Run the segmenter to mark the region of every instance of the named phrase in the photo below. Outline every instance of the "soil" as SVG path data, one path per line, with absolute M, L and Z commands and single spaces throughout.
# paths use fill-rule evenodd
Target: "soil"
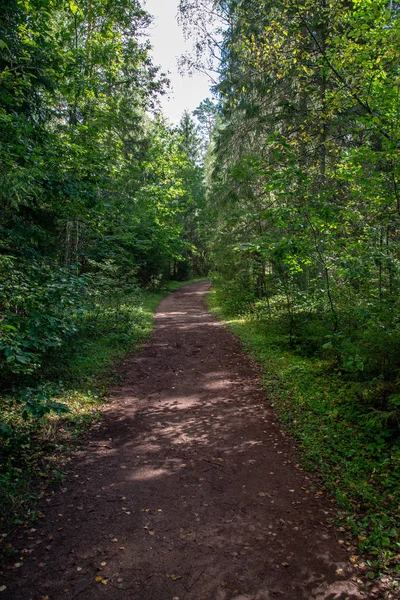
M 40 508 L 43 517 L 18 534 L 13 542 L 20 552 L 15 563 L 0 578 L 1 600 L 251 600 L 355 600 L 368 597 L 357 583 L 357 571 L 350 559 L 352 542 L 331 523 L 337 508 L 314 476 L 300 469 L 292 441 L 285 436 L 261 386 L 257 370 L 234 337 L 207 310 L 203 299 L 210 285 L 204 281 L 180 289 L 162 301 L 158 309 L 154 334 L 138 355 L 125 361 L 122 367 L 123 383 L 114 390 L 99 425 L 92 430 L 75 456 L 63 486 L 42 500 Z

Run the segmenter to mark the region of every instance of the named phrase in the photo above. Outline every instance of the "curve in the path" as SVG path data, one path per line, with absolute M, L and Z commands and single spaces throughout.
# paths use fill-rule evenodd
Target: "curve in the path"
M 345 545 L 338 545 L 336 529 L 327 521 L 335 514 L 332 502 L 315 488 L 315 482 L 296 463 L 291 444 L 282 432 L 259 384 L 257 373 L 233 336 L 208 312 L 203 301 L 210 284 L 201 282 L 183 288 L 162 301 L 157 312 L 154 336 L 138 355 L 123 364 L 123 385 L 115 390 L 100 425 L 90 435 L 76 458 L 63 488 L 42 502 L 43 519 L 20 534 L 15 541 L 24 558 L 23 565 L 4 573 L 7 587 L 0 597 L 11 600 L 102 600 L 351 600 L 363 598 L 355 583 Z

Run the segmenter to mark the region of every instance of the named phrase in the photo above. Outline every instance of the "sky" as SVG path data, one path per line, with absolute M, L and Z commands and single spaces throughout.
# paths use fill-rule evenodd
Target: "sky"
M 150 31 L 150 39 L 153 46 L 153 55 L 154 63 L 160 65 L 164 72 L 168 72 L 172 88 L 169 94 L 161 98 L 163 112 L 174 124 L 178 123 L 185 109 L 192 111 L 199 105 L 202 100 L 210 95 L 209 88 L 210 82 L 206 75 L 198 74 L 191 76 L 187 75 L 181 76 L 178 72 L 177 58 L 191 48 L 191 43 L 185 39 L 181 28 L 178 24 L 176 18 L 179 0 L 145 0 L 145 9 L 155 18 Z

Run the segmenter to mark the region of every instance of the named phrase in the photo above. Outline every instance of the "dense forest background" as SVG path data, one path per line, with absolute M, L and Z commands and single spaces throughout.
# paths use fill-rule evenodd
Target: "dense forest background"
M 3 385 L 21 375 L 33 375 L 54 350 L 74 335 L 79 327 L 79 316 L 95 306 L 97 301 L 143 287 L 155 286 L 163 280 L 188 278 L 193 269 L 204 274 L 204 258 L 199 236 L 203 184 L 200 163 L 202 140 L 190 115 L 185 114 L 179 127 L 172 127 L 160 116 L 157 104 L 159 95 L 167 91 L 167 79 L 151 62 L 146 31 L 151 19 L 136 0 L 71 2 L 44 0 L 20 2 L 12 0 L 1 3 L 0 11 L 0 203 L 0 276 L 1 288 L 0 363 Z
M 262 365 L 269 396 L 275 399 L 278 412 L 307 455 L 310 468 L 317 467 L 343 507 L 343 517 L 359 537 L 362 548 L 387 557 L 399 547 L 398 515 L 400 479 L 400 376 L 399 260 L 400 184 L 399 154 L 400 146 L 400 6 L 398 2 L 375 0 L 206 1 L 181 0 L 181 21 L 194 40 L 194 52 L 182 60 L 190 68 L 206 69 L 214 79 L 217 97 L 216 118 L 205 163 L 208 217 L 213 224 L 206 239 L 214 284 L 213 306 L 226 319 Z
M 206 162 L 209 208 L 216 226 L 208 240 L 214 270 L 232 309 L 257 308 L 258 314 L 279 321 L 291 346 L 330 357 L 338 369 L 370 382 L 370 387 L 363 392 L 388 421 L 398 421 L 400 402 L 398 372 L 400 352 L 399 307 L 399 243 L 398 228 L 400 216 L 399 147 L 399 3 L 357 1 L 229 2 L 199 2 L 181 1 L 182 21 L 197 33 L 196 53 L 185 61 L 218 70 L 218 116 Z

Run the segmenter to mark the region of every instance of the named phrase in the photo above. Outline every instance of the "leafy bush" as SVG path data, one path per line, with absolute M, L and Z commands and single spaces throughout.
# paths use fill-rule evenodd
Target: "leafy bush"
M 36 259 L 25 261 L 9 256 L 2 256 L 0 260 L 0 289 L 1 305 L 0 328 L 0 367 L 7 378 L 11 374 L 30 375 L 40 367 L 46 354 L 51 349 L 61 346 L 69 336 L 76 332 L 76 323 L 73 317 L 77 311 L 83 310 L 83 302 L 86 290 L 86 282 L 84 277 L 76 275 L 74 267 L 64 268 L 53 262 Z

